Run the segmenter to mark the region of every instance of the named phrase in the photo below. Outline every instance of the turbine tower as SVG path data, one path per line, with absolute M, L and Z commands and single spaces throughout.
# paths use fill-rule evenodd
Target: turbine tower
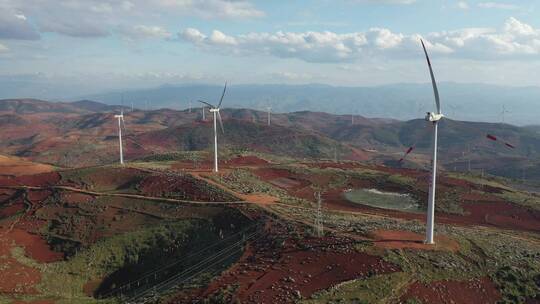
M 119 146 L 120 160 L 120 164 L 123 165 L 124 163 L 123 152 L 122 133 L 122 125 L 126 126 L 125 125 L 124 121 L 123 108 L 121 110 L 121 114 L 113 116 L 118 119 L 118 130 Z
M 433 124 L 432 164 L 431 177 L 429 188 L 428 206 L 427 215 L 427 227 L 425 244 L 434 244 L 434 217 L 435 203 L 436 185 L 437 163 L 437 152 L 438 130 L 438 122 L 444 117 L 441 110 L 439 94 L 433 71 L 429 57 L 423 40 L 420 41 L 422 45 L 428 65 L 433 88 L 437 112 L 435 113 L 431 112 L 427 112 L 425 119 Z
M 505 114 L 509 113 L 511 112 L 507 110 L 504 104 L 502 106 L 502 110 L 500 114 L 501 114 L 502 122 L 503 123 L 505 123 Z
M 271 107 L 267 107 L 267 123 L 269 127 L 271 123 L 271 109 L 272 109 Z
M 224 89 L 221 97 L 219 102 L 217 106 L 215 106 L 207 102 L 200 100 L 198 101 L 210 107 L 209 111 L 213 114 L 214 141 L 214 169 L 213 171 L 217 173 L 218 171 L 218 153 L 217 130 L 217 122 L 219 119 L 219 123 L 222 131 L 224 134 L 224 130 L 221 116 L 219 111 L 227 88 L 227 83 L 225 83 Z

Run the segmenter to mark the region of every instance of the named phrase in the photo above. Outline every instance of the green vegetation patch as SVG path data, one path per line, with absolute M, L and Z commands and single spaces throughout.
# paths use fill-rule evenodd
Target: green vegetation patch
M 85 250 L 80 251 L 69 260 L 46 264 L 39 264 L 25 257 L 23 252 L 14 254 L 21 263 L 40 269 L 43 278 L 37 288 L 43 296 L 65 299 L 67 303 L 108 303 L 112 301 L 98 301 L 84 294 L 83 288 L 87 282 L 103 279 L 114 272 L 128 265 L 138 264 L 143 259 L 147 260 L 148 256 L 156 254 L 156 250 L 162 251 L 163 248 L 178 248 L 180 253 L 189 250 L 186 246 L 192 242 L 195 234 L 200 239 L 210 242 L 213 234 L 208 231 L 213 226 L 202 220 L 181 220 L 146 228 L 101 240 Z M 161 259 L 157 258 L 156 263 Z
M 495 195 L 513 203 L 520 205 L 538 210 L 540 210 L 540 198 L 537 194 L 520 191 L 504 191 L 501 193 L 495 194 Z
M 342 283 L 328 290 L 314 294 L 310 299 L 299 302 L 305 304 L 316 304 L 351 303 L 364 304 L 381 303 L 387 303 L 389 300 L 398 298 L 403 288 L 407 286 L 410 281 L 410 276 L 402 271 L 397 273 L 379 275 L 363 280 L 355 280 Z
M 386 209 L 397 210 L 411 212 L 420 212 L 422 209 L 417 201 L 411 195 L 391 192 L 386 192 L 375 189 L 353 189 L 353 190 L 345 192 L 345 198 L 350 201 L 356 203 L 363 204 L 368 206 Z

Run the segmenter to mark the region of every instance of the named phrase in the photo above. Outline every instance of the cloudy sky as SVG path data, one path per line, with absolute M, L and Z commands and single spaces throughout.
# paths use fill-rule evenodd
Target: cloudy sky
M 272 1 L 218 0 L 0 0 L 0 80 L 33 78 L 72 84 L 85 84 L 95 90 L 197 82 L 220 83 L 226 79 L 233 83 L 320 83 L 349 86 L 366 86 L 392 83 L 429 82 L 419 43 L 421 36 L 426 40 L 438 79 L 444 81 L 540 86 L 540 3 L 534 0 L 504 1 L 406 0 L 278 0 Z

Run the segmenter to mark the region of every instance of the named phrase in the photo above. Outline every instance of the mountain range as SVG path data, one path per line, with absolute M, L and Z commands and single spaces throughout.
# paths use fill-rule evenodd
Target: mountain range
M 224 106 L 231 108 L 247 108 L 267 111 L 266 107 L 272 107 L 272 111 L 284 113 L 300 111 L 311 111 L 338 114 L 355 114 L 367 117 L 380 117 L 407 120 L 424 117 L 425 113 L 434 109 L 431 84 L 411 84 L 404 83 L 370 87 L 342 87 L 318 84 L 292 85 L 270 84 L 230 84 Z M 481 84 L 468 84 L 443 82 L 439 84 L 444 114 L 452 119 L 458 120 L 492 122 L 503 122 L 519 125 L 538 124 L 540 93 L 540 87 L 516 87 Z M 199 98 L 212 102 L 218 99 L 222 90 L 222 85 L 195 84 L 169 85 L 143 89 L 125 89 L 92 94 L 90 88 L 76 91 L 48 84 L 28 82 L 23 85 L 6 85 L 4 79 L 0 79 L 0 98 L 17 98 L 22 97 L 45 98 L 62 101 L 85 100 L 94 100 L 110 105 L 120 105 L 123 99 L 126 107 L 134 106 L 140 109 L 157 109 L 161 108 L 184 109 L 189 108 L 189 102 L 194 106 Z M 503 116 L 503 104 L 506 110 Z
M 225 103 L 227 107 L 265 110 L 269 107 L 276 112 L 314 111 L 338 114 L 354 114 L 369 117 L 380 117 L 406 120 L 423 117 L 425 112 L 432 111 L 434 107 L 431 84 L 399 84 L 374 87 L 340 87 L 315 85 L 230 85 Z M 505 122 L 518 125 L 537 124 L 537 118 L 540 112 L 537 106 L 540 100 L 540 87 L 506 87 L 493 85 L 475 84 L 441 83 L 440 90 L 444 114 L 450 118 L 459 120 L 493 122 Z M 135 90 L 83 96 L 87 99 L 96 100 L 109 104 L 119 104 L 123 96 L 127 106 L 133 104 L 142 109 L 166 107 L 176 109 L 188 108 L 191 100 L 193 107 L 198 99 L 213 101 L 219 97 L 222 87 L 211 85 L 186 85 L 178 86 L 168 85 L 151 89 Z M 506 112 L 502 115 L 504 104 Z

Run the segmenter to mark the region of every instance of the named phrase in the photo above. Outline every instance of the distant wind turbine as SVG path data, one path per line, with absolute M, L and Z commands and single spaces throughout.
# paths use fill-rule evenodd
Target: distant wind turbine
M 501 114 L 502 123 L 505 123 L 505 114 L 506 114 L 511 112 L 507 110 L 504 104 L 502 106 L 502 110 L 500 114 Z
M 205 121 L 206 121 L 205 112 L 205 108 L 206 108 L 203 104 L 202 111 L 202 120 Z
M 214 114 L 213 115 L 214 138 L 214 172 L 218 173 L 218 153 L 217 130 L 217 122 L 219 119 L 219 123 L 222 131 L 224 134 L 224 130 L 221 116 L 219 111 L 227 88 L 227 83 L 225 83 L 224 89 L 221 97 L 219 102 L 217 106 L 211 104 L 205 101 L 199 100 L 199 102 L 209 106 L 210 107 L 209 111 Z
M 123 107 L 121 110 L 121 114 L 113 116 L 118 119 L 118 130 L 119 146 L 120 160 L 120 164 L 123 165 L 124 163 L 123 152 L 122 133 L 122 125 L 126 126 L 125 125 L 123 111 Z
M 437 112 L 435 113 L 431 112 L 427 112 L 425 119 L 433 124 L 433 146 L 431 179 L 429 187 L 428 207 L 427 214 L 427 223 L 426 238 L 425 242 L 428 244 L 434 244 L 434 217 L 435 203 L 436 185 L 437 163 L 437 152 L 438 130 L 438 123 L 444 116 L 441 111 L 439 94 L 430 60 L 423 40 L 420 41 L 422 45 L 428 65 L 433 88 Z
M 267 107 L 267 123 L 269 127 L 271 124 L 271 112 L 272 108 L 271 107 Z

